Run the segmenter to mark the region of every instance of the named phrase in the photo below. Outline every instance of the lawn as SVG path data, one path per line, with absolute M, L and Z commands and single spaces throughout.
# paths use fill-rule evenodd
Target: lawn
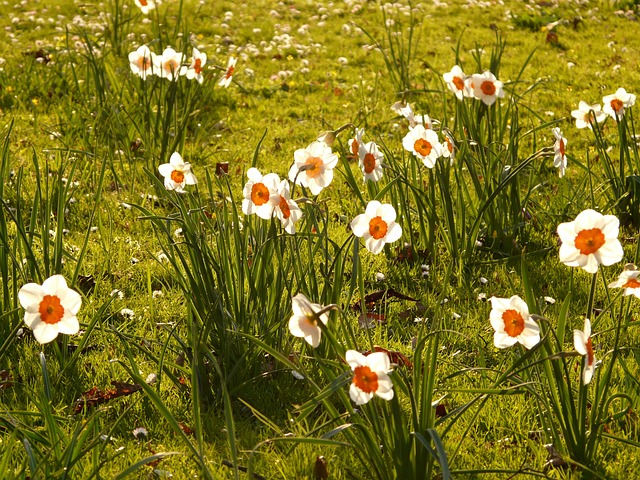
M 0 4 L 4 41 L 0 42 L 0 305 L 0 470 L 2 478 L 266 478 L 270 479 L 631 478 L 640 468 L 638 309 L 640 294 L 640 157 L 634 120 L 640 73 L 640 11 L 635 1 L 432 1 L 420 3 L 345 2 L 214 2 L 186 0 L 111 0 L 100 4 L 58 0 Z

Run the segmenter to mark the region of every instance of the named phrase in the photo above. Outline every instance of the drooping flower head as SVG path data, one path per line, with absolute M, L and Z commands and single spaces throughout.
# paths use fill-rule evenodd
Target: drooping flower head
M 554 149 L 554 159 L 553 163 L 554 167 L 559 168 L 559 177 L 562 178 L 565 174 L 567 165 L 567 161 L 565 151 L 567 144 L 567 139 L 563 137 L 563 135 L 559 127 L 556 127 L 552 130 L 555 138 Z
M 630 263 L 626 265 L 623 271 L 617 280 L 608 285 L 609 288 L 623 288 L 625 296 L 633 295 L 640 299 L 640 272 L 635 265 Z
M 612 117 L 615 121 L 624 116 L 625 108 L 629 108 L 635 104 L 636 96 L 633 94 L 629 93 L 628 94 L 624 88 L 619 88 L 614 94 L 608 95 L 603 97 L 603 112 Z
M 67 287 L 67 283 L 62 275 L 54 275 L 44 281 L 42 285 L 34 283 L 29 283 L 23 286 L 18 293 L 18 298 L 21 305 L 25 310 L 24 322 L 33 332 L 36 341 L 42 344 L 48 343 L 55 339 L 59 333 L 74 335 L 79 331 L 79 323 L 76 316 L 81 306 L 82 300 L 77 292 Z
M 392 105 L 391 109 L 398 114 L 402 116 L 407 119 L 411 128 L 415 127 L 417 125 L 421 125 L 427 129 L 431 129 L 433 127 L 433 123 L 429 115 L 424 114 L 422 115 L 416 115 L 413 110 L 409 103 L 397 102 Z
M 154 62 L 156 62 L 156 55 L 150 51 L 150 50 L 145 44 L 133 52 L 129 53 L 128 58 L 130 63 L 130 67 L 133 73 L 139 76 L 145 81 L 147 76 L 153 74 Z
M 142 13 L 146 15 L 147 14 L 152 10 L 155 9 L 156 5 L 154 1 L 152 0 L 134 0 L 135 5 L 140 8 Z
M 156 64 L 154 67 L 161 77 L 172 81 L 178 79 L 182 72 L 183 72 L 182 65 L 185 61 L 184 55 L 180 52 L 176 52 L 173 48 L 167 47 L 160 56 L 155 56 Z
M 296 233 L 295 225 L 302 217 L 303 213 L 296 202 L 290 199 L 290 189 L 288 180 L 284 179 L 280 183 L 277 189 L 279 200 L 274 212 L 281 222 L 283 227 L 286 232 L 292 235 Z
M 600 264 L 608 266 L 621 261 L 624 253 L 618 237 L 619 219 L 613 215 L 603 215 L 593 210 L 589 209 L 580 213 L 574 221 L 560 224 L 557 229 L 558 234 L 562 243 L 559 253 L 560 261 L 569 266 L 578 266 L 590 273 L 596 273 Z
M 164 185 L 167 190 L 174 190 L 179 193 L 183 193 L 185 185 L 193 185 L 197 184 L 197 180 L 195 176 L 191 171 L 191 166 L 189 162 L 184 162 L 181 156 L 178 152 L 174 152 L 170 158 L 169 163 L 163 164 L 158 167 L 159 172 L 164 178 Z
M 248 180 L 244 187 L 243 192 L 242 210 L 245 215 L 250 215 L 254 214 L 263 219 L 267 220 L 273 217 L 275 207 L 279 204 L 280 196 L 277 191 L 280 180 L 277 174 L 271 173 L 263 176 L 257 168 L 252 167 L 247 172 Z
M 304 187 L 308 187 L 313 195 L 318 195 L 324 188 L 330 184 L 333 178 L 333 170 L 336 166 L 338 161 L 338 156 L 332 152 L 331 148 L 323 142 L 315 141 L 307 147 L 303 149 L 299 149 L 294 152 L 294 163 L 290 169 L 288 177 L 293 182 Z
M 585 366 L 584 364 L 582 379 L 584 385 L 589 384 L 593 376 L 595 370 L 596 360 L 593 349 L 591 337 L 591 327 L 589 319 L 585 319 L 583 331 L 578 330 L 574 330 L 574 346 L 577 352 L 586 357 Z
M 366 356 L 354 350 L 348 350 L 345 355 L 345 359 L 351 368 L 354 374 L 349 391 L 351 399 L 358 405 L 366 404 L 376 395 L 385 400 L 391 400 L 394 396 L 393 385 L 389 376 L 391 370 L 391 366 L 389 358 L 387 354 L 383 352 L 375 352 Z
M 203 84 L 203 68 L 207 61 L 207 55 L 194 47 L 193 49 L 192 56 L 191 65 L 183 67 L 183 73 L 187 79 L 195 79 L 198 83 Z
M 348 143 L 350 152 L 353 157 L 360 159 L 359 155 L 360 147 L 364 141 L 362 139 L 364 135 L 364 128 L 356 128 L 355 133 L 355 138 L 349 139 Z
M 322 311 L 325 307 L 315 303 L 311 303 L 304 294 L 300 293 L 292 298 L 292 305 L 293 315 L 289 322 L 289 328 L 292 335 L 296 337 L 304 338 L 306 342 L 314 348 L 317 348 L 321 339 L 321 329 L 318 325 L 318 320 L 326 325 L 329 319 L 327 312 L 317 316 L 318 312 Z
M 580 129 L 589 127 L 591 130 L 590 117 L 594 122 L 600 123 L 604 121 L 607 115 L 601 110 L 601 106 L 598 104 L 594 105 L 590 105 L 583 101 L 580 101 L 578 109 L 571 112 L 572 117 L 576 119 L 576 128 Z
M 455 156 L 456 148 L 454 139 L 452 135 L 447 130 L 443 130 L 443 133 L 445 141 L 442 145 L 442 157 L 449 158 L 451 166 L 455 161 Z
M 410 130 L 403 139 L 403 146 L 405 150 L 412 153 L 423 162 L 426 167 L 431 168 L 435 166 L 436 161 L 442 154 L 442 146 L 439 141 L 437 133 L 433 130 L 427 129 L 422 125 L 418 124 Z
M 380 253 L 383 249 L 385 244 L 394 242 L 400 239 L 402 232 L 402 228 L 395 222 L 396 218 L 396 212 L 392 205 L 388 204 L 382 204 L 375 200 L 368 203 L 365 213 L 357 216 L 353 219 L 350 225 L 355 236 L 363 238 L 367 249 L 374 254 Z
M 359 147 L 359 164 L 364 176 L 364 181 L 371 180 L 375 182 L 379 181 L 383 176 L 382 162 L 384 159 L 384 154 L 379 149 L 375 142 L 370 142 Z
M 503 89 L 503 82 L 497 80 L 494 74 L 489 71 L 485 71 L 484 73 L 472 75 L 470 85 L 473 90 L 474 96 L 488 106 L 495 104 L 497 98 L 502 98 L 506 95 Z
M 528 304 L 518 296 L 516 295 L 509 298 L 503 298 L 491 297 L 491 301 L 492 309 L 490 313 L 490 322 L 495 331 L 494 336 L 494 345 L 498 348 L 507 348 L 517 343 L 522 344 L 525 348 L 530 349 L 540 341 L 540 329 L 538 325 L 529 315 Z
M 234 57 L 230 57 L 228 61 L 227 67 L 224 74 L 217 85 L 227 88 L 230 84 L 233 76 L 235 72 L 235 67 L 238 59 Z
M 450 72 L 444 73 L 443 76 L 444 80 L 449 88 L 456 96 L 459 100 L 463 100 L 464 97 L 469 97 L 473 96 L 473 92 L 465 82 L 466 77 L 461 68 L 457 65 L 455 65 Z

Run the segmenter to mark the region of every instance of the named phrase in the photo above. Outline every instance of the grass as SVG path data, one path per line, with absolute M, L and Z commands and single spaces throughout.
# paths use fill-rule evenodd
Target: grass
M 593 104 L 622 86 L 632 93 L 638 81 L 638 26 L 621 9 L 636 9 L 632 2 L 492 3 L 451 1 L 447 5 L 357 2 L 326 4 L 165 2 L 145 17 L 131 1 L 87 5 L 62 0 L 53 4 L 0 5 L 6 40 L 0 46 L 1 209 L 0 252 L 2 319 L 0 330 L 0 469 L 7 478 L 115 478 L 157 476 L 220 478 L 322 478 L 319 455 L 325 458 L 331 478 L 505 478 L 519 475 L 546 478 L 621 478 L 638 469 L 637 304 L 606 286 L 617 278 L 621 265 L 602 267 L 594 276 L 558 262 L 556 227 L 589 207 L 620 217 L 624 261 L 638 263 L 636 199 L 632 185 L 639 168 L 632 107 L 621 131 L 611 117 L 592 132 L 576 129 L 570 114 L 581 99 Z M 331 148 L 340 156 L 332 184 L 317 196 L 297 185 L 292 190 L 304 213 L 295 235 L 286 234 L 277 221 L 242 214 L 242 189 L 251 166 L 286 177 L 295 151 L 347 123 L 364 128 L 366 141 L 375 141 L 386 155 L 383 180 L 364 184 L 348 143 L 354 129 L 344 129 Z M 24 323 L 17 292 L 26 282 L 39 282 L 59 273 L 83 296 L 79 333 L 40 346 Z M 409 124 L 389 108 L 400 99 L 441 122 L 459 143 L 456 164 L 428 169 L 401 146 Z M 543 340 L 534 348 L 495 349 L 486 298 L 520 295 L 541 319 Z M 353 373 L 343 359 L 347 350 L 372 351 L 376 345 L 392 352 L 395 398 L 354 405 L 347 394 Z M 145 42 L 158 55 L 169 45 L 189 56 L 193 45 L 208 54 L 203 83 L 136 77 L 128 67 L 127 54 Z M 396 208 L 403 238 L 373 256 L 348 225 L 375 198 Z M 490 68 L 505 83 L 506 97 L 491 109 L 476 101 L 458 102 L 441 79 L 458 62 L 468 74 Z M 318 349 L 290 335 L 291 298 L 298 293 L 331 308 Z M 176 150 L 191 164 L 200 183 L 183 195 L 166 190 L 157 169 Z M 594 355 L 602 361 L 590 386 L 580 385 L 581 357 L 573 356 L 572 329 L 582 329 L 585 316 L 592 317 Z M 568 140 L 569 170 L 561 180 L 552 164 L 553 126 L 560 126 Z M 238 56 L 238 66 L 228 90 L 216 85 L 231 55 Z M 361 298 L 386 288 L 403 295 L 366 306 Z M 104 393 L 95 406 L 77 402 L 95 387 Z M 558 468 L 548 467 L 550 443 L 559 453 Z M 369 314 L 379 326 L 360 329 L 358 319 Z M 228 175 L 216 175 L 217 163 L 228 162 Z M 145 427 L 148 436 L 135 439 L 133 429 Z

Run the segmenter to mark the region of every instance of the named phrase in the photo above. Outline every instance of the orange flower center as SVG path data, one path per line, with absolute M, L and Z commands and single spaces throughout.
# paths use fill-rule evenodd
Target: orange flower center
M 184 182 L 184 173 L 181 171 L 177 170 L 173 170 L 171 173 L 171 180 L 176 183 L 180 184 Z
M 639 288 L 640 286 L 640 282 L 635 278 L 630 278 L 623 286 L 623 288 Z
M 431 153 L 432 147 L 431 143 L 429 142 L 425 139 L 419 138 L 421 139 L 416 140 L 414 144 L 414 150 L 419 154 L 426 157 L 427 156 Z
M 151 67 L 151 59 L 148 57 L 143 55 L 139 57 L 136 63 L 136 66 L 141 70 L 146 70 Z
M 148 4 L 147 0 L 139 0 L 140 5 L 143 6 L 147 6 Z
M 194 63 L 194 70 L 197 75 L 200 75 L 202 71 L 202 66 L 201 59 L 199 58 L 197 58 Z
M 234 66 L 229 66 L 226 72 L 225 78 L 227 79 L 231 78 L 235 70 Z
M 178 71 L 180 64 L 176 59 L 172 58 L 170 59 L 169 59 L 163 63 L 163 67 L 166 72 L 170 74 L 173 74 Z
M 524 329 L 524 320 L 521 314 L 516 310 L 511 309 L 505 311 L 502 316 L 504 323 L 505 327 L 505 331 L 508 335 L 512 337 L 516 337 L 521 334 Z
M 388 226 L 386 222 L 378 215 L 370 220 L 369 225 L 369 232 L 372 237 L 377 240 L 383 238 L 387 234 Z
M 305 161 L 305 165 L 309 166 L 306 171 L 306 175 L 311 178 L 315 178 L 322 174 L 324 170 L 323 166 L 324 164 L 321 158 L 317 157 L 310 157 Z
M 251 193 L 251 200 L 256 206 L 260 206 L 265 204 L 269 201 L 270 195 L 269 189 L 262 183 L 256 183 L 252 186 Z
M 351 144 L 351 151 L 352 155 L 356 156 L 358 155 L 359 147 L 359 142 L 355 139 L 354 138 Z
M 371 371 L 371 369 L 367 366 L 359 366 L 354 369 L 354 376 L 352 381 L 356 386 L 357 388 L 366 393 L 375 393 L 378 389 L 378 377 L 376 373 Z
M 447 137 L 445 137 L 446 141 L 447 148 L 450 154 L 453 154 L 454 148 L 452 141 Z
M 616 114 L 618 114 L 620 112 L 624 105 L 622 101 L 616 98 L 615 97 L 612 101 L 611 99 L 610 105 Z
M 564 156 L 565 154 L 565 144 L 563 138 L 559 139 L 559 150 L 561 155 Z
M 283 217 L 287 219 L 291 216 L 290 208 L 286 199 L 281 194 L 280 199 L 279 208 L 281 212 Z
M 464 83 L 463 79 L 457 76 L 455 76 L 452 81 L 455 86 L 458 90 L 463 90 L 464 88 Z
M 598 249 L 604 245 L 605 241 L 605 237 L 602 231 L 598 228 L 581 230 L 576 237 L 574 242 L 576 248 L 584 255 L 594 254 Z
M 587 352 L 587 362 L 588 366 L 592 366 L 594 362 L 595 358 L 593 350 L 592 341 L 590 337 L 589 337 L 585 345 Z
M 363 160 L 363 164 L 365 173 L 369 174 L 373 172 L 376 166 L 376 160 L 374 155 L 370 153 L 367 153 L 364 158 Z
M 39 305 L 39 311 L 41 319 L 44 323 L 52 325 L 60 322 L 64 314 L 64 307 L 61 305 L 60 300 L 57 296 L 45 295 Z
M 493 96 L 495 93 L 496 89 L 494 84 L 492 81 L 486 80 L 481 84 L 480 88 L 483 93 L 488 96 Z

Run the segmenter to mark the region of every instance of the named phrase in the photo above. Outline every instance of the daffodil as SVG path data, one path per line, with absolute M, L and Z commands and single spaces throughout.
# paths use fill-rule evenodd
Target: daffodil
M 510 298 L 503 298 L 491 297 L 491 301 L 492 309 L 490 313 L 490 322 L 495 331 L 494 336 L 494 345 L 498 348 L 507 348 L 517 343 L 522 344 L 525 348 L 530 349 L 540 341 L 540 329 L 537 323 L 531 318 L 526 302 L 517 295 Z
M 296 337 L 304 338 L 306 342 L 314 348 L 317 348 L 320 343 L 322 331 L 318 324 L 319 321 L 326 325 L 329 319 L 327 313 L 317 314 L 325 308 L 323 306 L 315 303 L 311 303 L 304 294 L 300 293 L 292 298 L 292 305 L 293 315 L 289 322 L 289 329 L 292 335 Z
M 391 370 L 391 366 L 389 358 L 387 354 L 383 352 L 378 352 L 372 353 L 366 356 L 354 350 L 348 350 L 345 355 L 345 359 L 354 373 L 351 383 L 349 391 L 351 399 L 358 405 L 366 404 L 376 395 L 385 400 L 391 400 L 394 396 L 393 385 L 389 376 Z
M 159 172 L 164 178 L 164 185 L 167 190 L 174 190 L 179 193 L 183 193 L 185 185 L 193 185 L 197 184 L 197 180 L 195 176 L 191 171 L 191 165 L 187 162 L 185 163 L 179 153 L 175 151 L 170 158 L 169 163 L 163 164 L 158 167 Z
M 338 156 L 332 152 L 331 148 L 323 142 L 315 141 L 307 147 L 303 149 L 299 149 L 294 152 L 294 163 L 289 171 L 288 178 L 293 182 L 304 187 L 308 187 L 313 195 L 317 195 L 332 182 L 333 176 L 333 170 L 336 166 L 338 161 Z
M 35 338 L 40 344 L 45 344 L 54 340 L 59 333 L 72 335 L 79 332 L 79 323 L 76 316 L 82 304 L 82 299 L 76 291 L 69 289 L 63 275 L 54 275 L 44 281 L 42 285 L 31 283 L 25 285 L 18 291 L 18 298 L 21 305 L 25 310 L 24 322 L 33 332 Z
M 595 273 L 600 264 L 608 266 L 621 261 L 624 253 L 618 237 L 619 219 L 613 215 L 603 215 L 593 210 L 589 209 L 580 213 L 573 222 L 562 223 L 558 226 L 557 231 L 562 243 L 559 253 L 560 261 L 569 266 L 578 266 L 590 273 Z
M 245 215 L 255 214 L 262 219 L 269 219 L 273 217 L 275 207 L 279 202 L 280 196 L 277 192 L 278 184 L 280 180 L 277 174 L 271 173 L 263 176 L 258 169 L 252 167 L 247 172 L 248 180 L 244 187 L 243 192 L 242 210 Z
M 596 360 L 593 349 L 591 337 L 591 327 L 589 319 L 585 319 L 583 331 L 578 330 L 574 330 L 574 346 L 577 352 L 586 357 L 586 361 L 583 369 L 582 380 L 585 385 L 589 384 L 593 376 L 595 370 Z
M 392 205 L 384 204 L 374 200 L 368 203 L 364 214 L 360 214 L 353 219 L 350 225 L 355 236 L 363 238 L 367 249 L 374 254 L 380 253 L 386 243 L 391 243 L 399 240 L 402 234 L 402 228 L 395 222 L 396 218 L 396 212 Z

